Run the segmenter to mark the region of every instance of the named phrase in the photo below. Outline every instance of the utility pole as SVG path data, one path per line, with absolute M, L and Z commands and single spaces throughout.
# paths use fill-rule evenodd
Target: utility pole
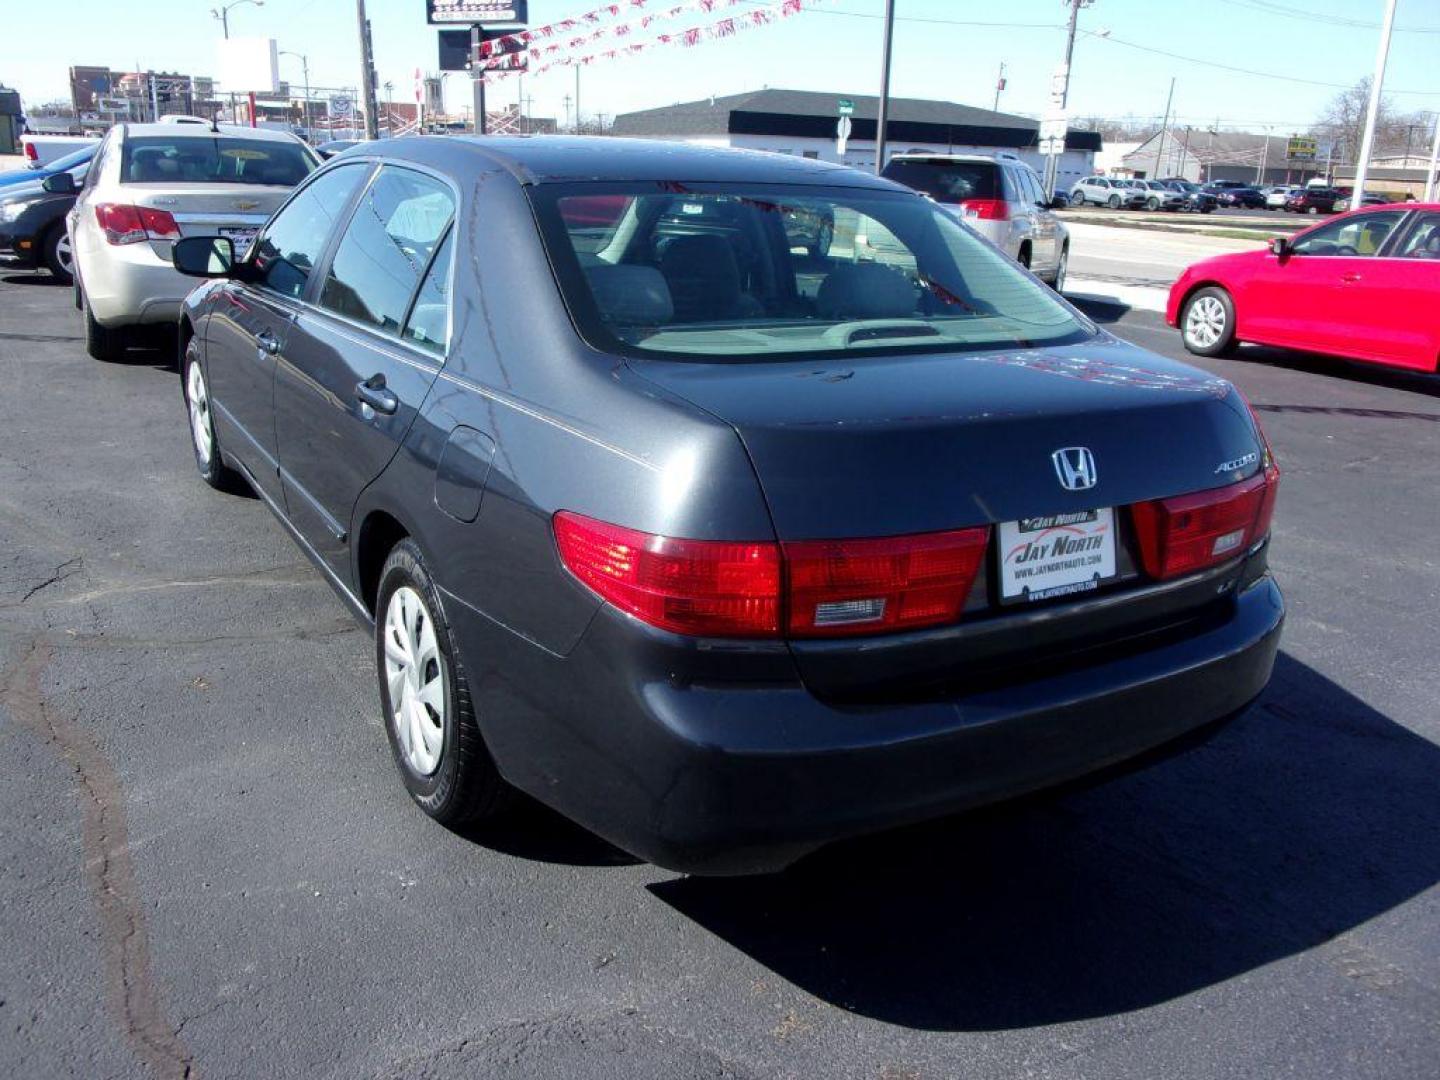
M 310 81 L 308 71 L 308 58 L 305 54 L 301 54 L 291 51 L 281 50 L 278 55 L 289 55 L 301 59 L 304 83 L 304 120 L 307 142 L 313 142 L 313 130 L 310 103 Z
M 1440 111 L 1437 111 L 1435 119 L 1435 127 L 1431 153 L 1424 191 L 1424 201 L 1429 202 L 1435 196 L 1437 163 L 1440 163 Z
M 1006 64 L 1002 61 L 1000 61 L 995 90 L 994 102 L 992 111 L 998 112 L 1001 93 L 1005 86 L 1005 80 L 1004 76 Z
M 571 114 L 572 96 L 567 93 L 563 98 L 565 113 L 565 124 L 566 128 L 570 128 L 571 124 Z
M 1070 8 L 1068 20 L 1066 49 L 1064 62 L 1058 75 L 1060 84 L 1058 94 L 1053 95 L 1059 111 L 1063 114 L 1068 104 L 1068 92 L 1079 10 L 1092 5 L 1095 0 L 1064 0 Z M 1054 154 L 1047 157 L 1044 181 L 1044 190 L 1047 196 L 1053 191 L 1058 175 L 1059 154 Z
M 894 20 L 894 0 L 886 0 L 885 4 L 881 82 L 877 114 L 875 174 L 879 175 L 884 169 L 887 135 L 890 75 Z
M 1156 170 L 1152 179 L 1160 179 L 1162 175 L 1164 151 L 1175 83 L 1175 77 L 1172 77 L 1169 90 L 1157 148 L 1156 163 Z
M 1257 163 L 1256 184 L 1258 185 L 1263 183 L 1263 174 L 1268 165 L 1268 153 L 1272 131 L 1272 127 L 1266 126 L 1266 135 L 1258 164 Z
M 1357 207 L 1363 205 L 1363 198 L 1376 127 L 1396 8 L 1396 0 L 1387 0 L 1372 82 L 1362 142 L 1356 166 L 1356 174 L 1352 206 Z
M 379 138 L 375 77 L 370 26 L 366 13 L 365 0 L 356 0 L 357 19 L 361 50 L 361 90 L 365 121 L 365 139 L 374 140 Z
M 580 66 L 577 62 L 575 66 L 575 123 L 576 133 L 579 133 L 581 126 L 580 71 Z
M 471 25 L 472 87 L 474 121 L 473 130 L 476 135 L 487 135 L 488 126 L 486 108 L 485 69 L 476 66 L 479 62 L 479 46 L 484 41 L 483 28 L 479 25 Z

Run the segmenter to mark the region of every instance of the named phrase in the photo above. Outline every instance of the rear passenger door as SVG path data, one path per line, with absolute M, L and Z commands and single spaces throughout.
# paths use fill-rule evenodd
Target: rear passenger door
M 359 197 L 328 262 L 318 291 L 295 317 L 276 373 L 275 421 L 281 476 L 292 523 L 342 580 L 347 579 L 349 515 L 361 491 L 382 472 L 397 451 L 443 363 L 448 346 L 453 243 L 451 234 L 458 197 L 444 180 L 413 168 L 384 164 Z

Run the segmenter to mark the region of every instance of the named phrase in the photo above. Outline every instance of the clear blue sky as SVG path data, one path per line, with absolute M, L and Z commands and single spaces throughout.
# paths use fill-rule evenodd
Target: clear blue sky
M 1302 129 L 1335 91 L 1318 83 L 1349 84 L 1372 71 L 1383 6 L 1382 0 L 1098 0 L 1083 11 L 1070 100 L 1075 115 L 1159 117 L 1171 76 L 1176 76 L 1175 109 L 1181 123 Z M 814 10 L 774 26 L 692 49 L 669 48 L 583 70 L 582 97 L 585 114 L 618 112 L 767 86 L 864 94 L 877 89 L 883 0 L 829 0 Z M 990 105 L 998 63 L 1005 61 L 1009 83 L 1000 108 L 1034 115 L 1044 108 L 1050 81 L 1064 44 L 1062 0 L 897 0 L 893 93 Z M 73 0 L 58 4 L 6 0 L 0 81 L 19 88 L 28 104 L 67 96 L 67 67 L 76 63 L 209 74 L 220 29 L 207 0 L 152 0 L 128 8 L 108 0 Z M 281 49 L 309 54 L 313 85 L 352 86 L 359 82 L 354 0 L 265 0 L 264 7 L 241 6 L 231 12 L 231 34 L 275 36 Z M 1440 109 L 1440 1 L 1401 0 L 1385 87 L 1400 110 Z M 396 100 L 410 100 L 415 66 L 430 68 L 436 63 L 435 30 L 424 23 L 424 0 L 369 0 L 380 81 L 393 80 Z M 575 86 L 571 70 L 523 80 L 534 114 L 563 116 L 563 96 Z M 599 0 L 530 0 L 532 24 L 583 12 Z M 470 99 L 463 72 L 448 78 L 447 100 L 454 108 Z M 1287 78 L 1275 78 L 1198 64 L 1147 49 Z M 515 100 L 518 85 L 512 78 L 496 89 L 493 100 Z M 299 61 L 282 56 L 282 76 L 300 83 Z M 697 16 L 668 25 L 678 28 L 708 17 Z

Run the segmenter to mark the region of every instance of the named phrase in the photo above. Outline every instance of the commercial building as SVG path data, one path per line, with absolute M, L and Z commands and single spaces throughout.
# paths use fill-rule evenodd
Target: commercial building
M 762 90 L 695 101 L 617 115 L 611 133 L 620 136 L 676 140 L 707 145 L 757 149 L 870 168 L 875 164 L 878 103 L 877 97 L 779 89 Z M 1038 120 L 949 102 L 894 97 L 887 118 L 887 150 L 892 154 L 908 151 L 933 153 L 1012 152 L 1043 173 L 1044 161 L 1038 147 Z M 1098 132 L 1069 130 L 1061 156 L 1056 187 L 1063 190 L 1094 171 L 1094 156 L 1103 146 Z M 835 137 L 843 102 L 852 108 L 851 133 L 842 156 Z
M 1144 178 L 1182 178 L 1198 184 L 1221 180 L 1233 180 L 1265 185 L 1278 184 L 1304 184 L 1308 179 L 1325 173 L 1326 161 L 1292 159 L 1289 155 L 1290 135 L 1276 133 L 1266 134 L 1171 128 L 1144 141 L 1122 159 L 1122 171 L 1127 175 Z

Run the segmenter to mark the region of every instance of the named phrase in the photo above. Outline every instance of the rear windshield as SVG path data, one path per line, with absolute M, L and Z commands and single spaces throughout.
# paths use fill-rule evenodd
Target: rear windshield
M 225 137 L 192 137 L 142 136 L 126 139 L 123 145 L 121 180 L 128 183 L 166 182 L 201 183 L 238 183 L 281 186 L 295 186 L 319 164 L 318 159 L 306 148 L 297 143 Z
M 1086 321 L 1011 261 L 929 200 L 900 192 L 758 185 L 637 183 L 627 184 L 543 184 L 529 189 L 564 295 L 582 335 L 596 347 L 622 354 L 726 361 L 889 351 L 956 351 L 1048 345 L 1084 340 L 1095 332 Z
M 930 196 L 940 202 L 957 202 L 972 199 L 999 199 L 1004 197 L 999 190 L 999 170 L 994 162 L 958 162 L 941 159 L 926 160 L 900 159 L 889 162 L 882 171 L 884 177 Z

